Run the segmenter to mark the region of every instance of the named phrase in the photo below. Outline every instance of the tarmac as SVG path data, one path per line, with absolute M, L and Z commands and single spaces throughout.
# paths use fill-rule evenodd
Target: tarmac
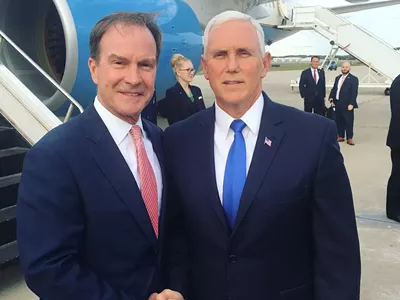
M 386 218 L 385 212 L 387 183 L 391 170 L 390 151 L 386 144 L 386 139 L 390 117 L 389 97 L 384 95 L 383 89 L 360 89 L 358 98 L 359 108 L 355 111 L 354 146 L 350 146 L 344 143 L 340 143 L 341 149 L 352 186 L 361 248 L 362 268 L 361 300 L 400 300 L 400 223 L 394 222 Z M 303 109 L 303 101 L 300 97 L 297 88 L 293 90 L 289 86 L 291 80 L 300 77 L 300 71 L 274 71 L 268 73 L 263 82 L 263 89 L 273 101 Z M 18 266 L 14 266 L 5 270 L 0 270 L 0 300 L 29 300 L 38 299 L 26 286 Z M 193 84 L 200 87 L 207 106 L 211 106 L 215 99 L 212 91 L 207 82 L 201 74 L 194 78 Z M 361 80 L 368 72 L 367 67 L 353 67 L 352 72 Z M 327 71 L 327 80 L 333 80 L 335 76 L 339 74 L 339 71 Z M 159 126 L 163 128 L 167 126 L 166 120 L 159 118 Z M 379 81 L 384 82 L 383 77 L 375 76 Z

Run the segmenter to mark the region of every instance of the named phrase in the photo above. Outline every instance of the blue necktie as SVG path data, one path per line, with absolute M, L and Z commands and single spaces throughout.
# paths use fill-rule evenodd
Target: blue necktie
M 229 152 L 225 170 L 223 189 L 223 204 L 231 229 L 232 229 L 234 225 L 243 189 L 246 179 L 246 147 L 242 131 L 246 124 L 241 120 L 234 120 L 230 126 L 235 134 L 234 139 Z

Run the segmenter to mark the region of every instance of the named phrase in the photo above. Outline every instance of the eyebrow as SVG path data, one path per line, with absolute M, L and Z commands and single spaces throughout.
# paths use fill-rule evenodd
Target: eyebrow
M 114 60 L 118 60 L 126 62 L 130 61 L 129 60 L 129 59 L 123 56 L 122 56 L 115 54 L 111 54 L 110 56 L 109 54 L 108 60 L 110 61 Z M 154 64 L 156 63 L 156 59 L 152 57 L 150 58 L 146 58 L 139 60 L 139 63 L 144 64 Z
M 139 62 L 139 63 L 144 64 L 152 64 L 152 65 L 156 64 L 156 59 L 154 58 L 143 58 L 145 59 L 141 59 Z
M 108 56 L 108 60 L 110 61 L 115 60 L 127 61 L 129 60 L 125 57 L 115 54 L 112 54 Z
M 238 48 L 234 51 L 237 53 L 245 51 L 251 53 L 255 52 L 251 50 L 251 49 L 243 47 L 240 48 Z M 212 51 L 212 55 L 219 54 L 227 54 L 228 52 L 228 50 L 221 50 L 223 49 L 219 50 Z

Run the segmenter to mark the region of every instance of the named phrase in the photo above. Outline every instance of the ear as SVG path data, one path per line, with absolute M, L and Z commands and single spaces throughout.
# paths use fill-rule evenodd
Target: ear
M 207 67 L 207 62 L 204 56 L 205 55 L 201 55 L 201 62 L 204 76 L 206 80 L 209 80 L 208 72 Z
M 263 58 L 263 67 L 261 75 L 261 78 L 264 78 L 266 75 L 270 67 L 271 63 L 271 56 L 270 52 L 266 52 Z
M 90 57 L 88 61 L 88 64 L 92 79 L 95 84 L 98 84 L 97 71 L 97 63 L 95 59 L 91 57 Z

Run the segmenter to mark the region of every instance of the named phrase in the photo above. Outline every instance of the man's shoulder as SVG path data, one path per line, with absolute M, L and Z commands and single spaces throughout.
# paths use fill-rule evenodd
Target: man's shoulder
M 80 140 L 85 136 L 84 115 L 82 114 L 73 118 L 67 122 L 60 125 L 56 127 L 51 130 L 46 134 L 36 143 L 32 146 L 31 150 L 35 150 L 38 148 L 45 148 L 50 149 L 57 152 L 61 152 L 68 147 L 69 149 L 73 145 L 81 145 Z
M 176 136 L 182 137 L 186 135 L 190 135 L 193 133 L 193 129 L 200 126 L 206 122 L 212 122 L 211 114 L 213 114 L 214 106 L 212 106 L 193 115 L 181 121 L 175 123 L 168 127 L 165 131 L 165 138 L 172 138 Z
M 351 78 L 358 81 L 358 77 L 351 73 L 349 73 L 350 78 Z
M 332 126 L 333 121 L 323 116 L 306 112 L 303 111 L 294 107 L 289 106 L 279 103 L 273 102 L 277 109 L 280 110 L 283 120 L 285 124 L 286 130 L 290 130 L 303 131 L 307 135 L 312 132 L 320 131 L 321 128 L 325 128 L 331 124 Z
M 306 68 L 308 69 L 304 69 L 302 72 L 302 75 L 306 73 L 306 72 L 310 72 L 310 68 Z

